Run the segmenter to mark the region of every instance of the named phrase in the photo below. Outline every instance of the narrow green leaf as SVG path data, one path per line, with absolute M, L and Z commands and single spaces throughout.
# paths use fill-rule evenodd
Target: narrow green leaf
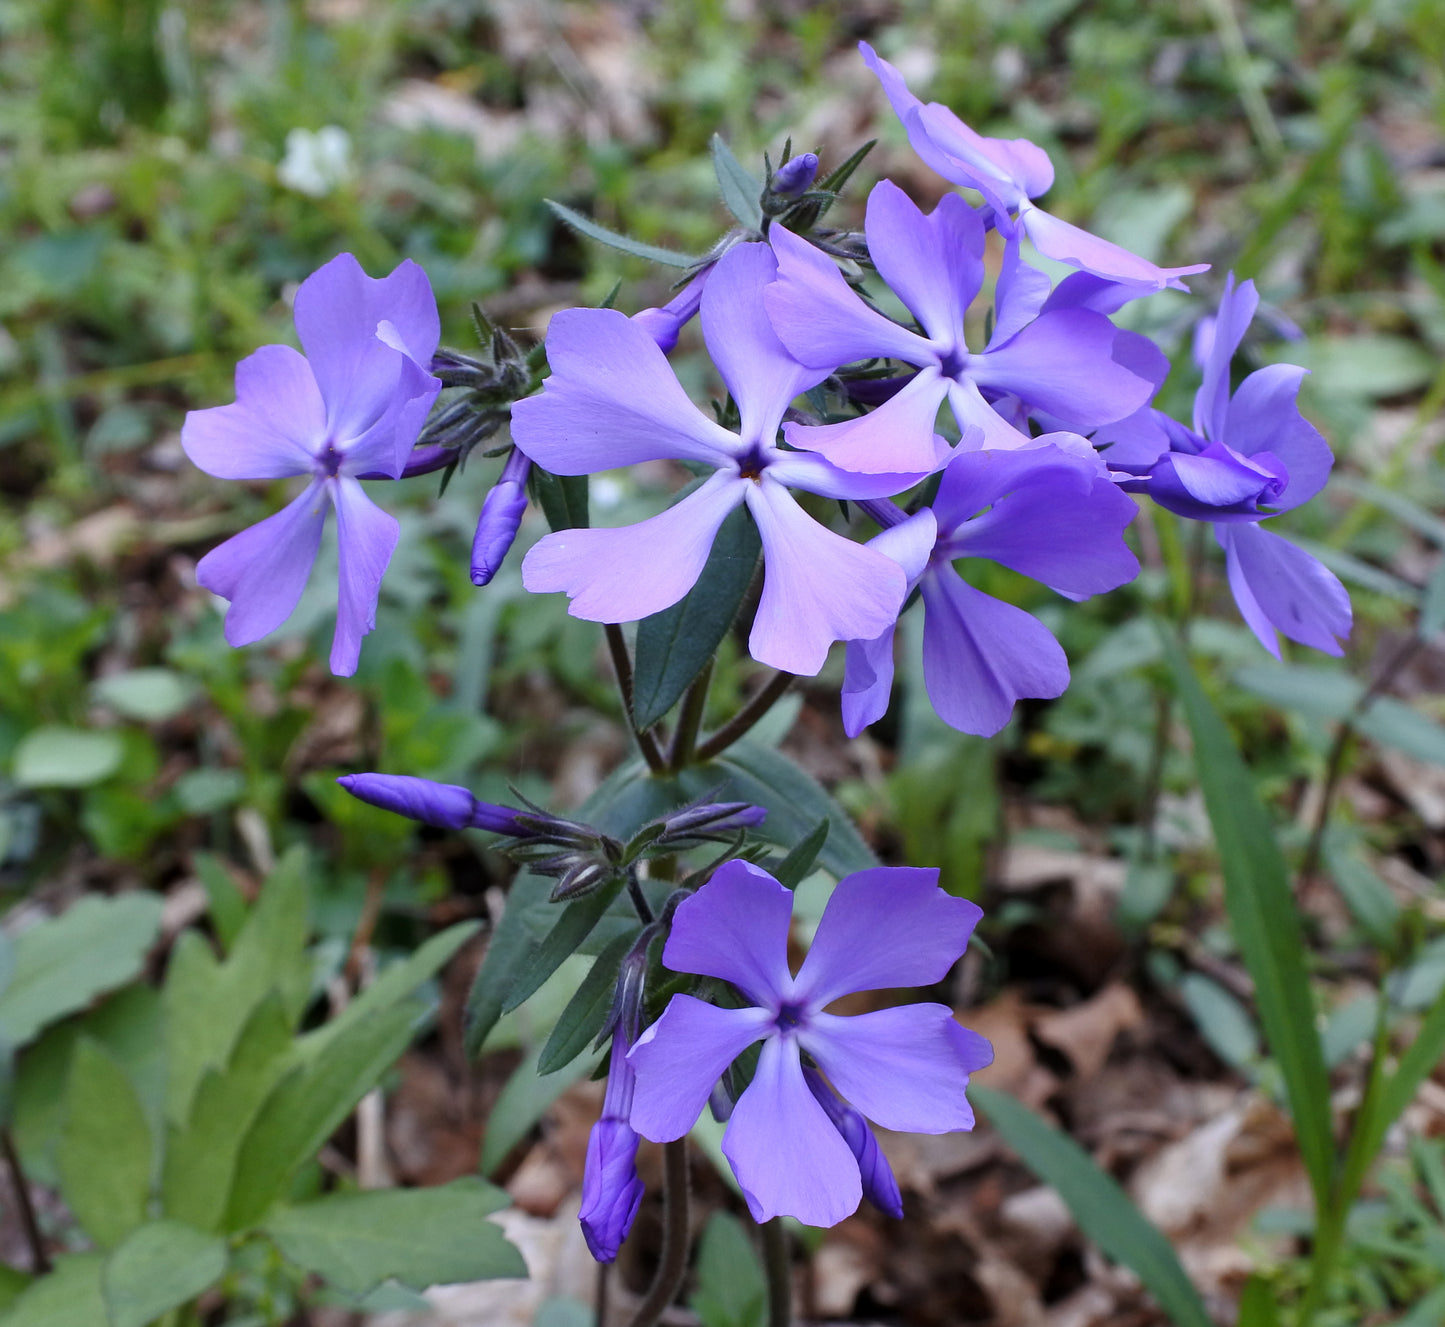
M 1268 1284 L 1259 1274 L 1255 1272 L 1246 1282 L 1240 1301 L 1238 1327 L 1280 1327 L 1280 1317 L 1276 1299 Z
M 1365 1155 L 1371 1157 L 1377 1153 L 1386 1133 L 1413 1100 L 1421 1085 L 1445 1058 L 1445 988 L 1440 994 L 1422 1022 L 1410 1047 L 1400 1059 L 1397 1069 L 1385 1084 L 1379 1111 L 1373 1123 L 1373 1131 Z
M 528 922 L 529 913 L 536 909 L 551 907 L 548 898 L 553 881 L 524 871 L 514 878 L 501 919 L 491 936 L 467 999 L 465 1014 L 465 1044 L 468 1055 L 476 1056 L 501 1015 L 506 997 L 538 947 L 538 942 Z
M 557 476 L 533 464 L 529 478 L 530 491 L 541 507 L 550 527 L 554 532 L 574 528 L 587 528 L 589 524 L 589 493 L 587 476 Z
M 111 1327 L 144 1327 L 165 1313 L 194 1299 L 221 1278 L 227 1266 L 226 1241 L 175 1221 L 154 1221 L 137 1228 L 110 1255 L 103 1270 L 102 1287 Z
M 752 1241 L 742 1223 L 729 1213 L 719 1211 L 710 1218 L 699 1241 L 696 1269 L 696 1286 L 688 1305 L 706 1327 L 763 1327 L 767 1321 L 767 1280 Z
M 542 986 L 566 958 L 575 953 L 600 920 L 622 887 L 620 880 L 564 905 L 553 927 L 520 968 L 503 1002 L 502 1012 L 509 1012 L 519 1006 Z
M 772 870 L 774 877 L 787 888 L 793 889 L 812 872 L 814 865 L 828 838 L 832 822 L 824 817 L 807 836 L 788 852 Z
M 737 159 L 720 135 L 715 133 L 710 141 L 714 168 L 725 205 L 742 226 L 752 231 L 761 230 L 762 214 L 760 202 L 763 186 Z
M 1022 1161 L 1063 1198 L 1081 1229 L 1110 1257 L 1130 1268 L 1159 1303 L 1176 1327 L 1212 1327 L 1212 1320 L 1167 1238 L 1144 1217 L 1123 1189 L 1073 1140 L 1052 1127 L 1011 1096 L 973 1084 L 969 1086 L 970 1096 Z
M 345 1193 L 277 1211 L 262 1227 L 288 1260 L 350 1294 L 364 1294 L 390 1278 L 419 1291 L 435 1284 L 527 1276 L 526 1262 L 496 1224 L 485 1219 L 511 1201 L 505 1192 L 472 1176 L 431 1188 L 379 1190 Z
M 419 1000 L 408 1000 L 385 1009 L 366 1022 L 352 1025 L 345 1036 L 335 1038 L 318 1054 L 296 1067 L 270 1092 L 240 1145 L 232 1190 L 223 1225 L 229 1231 L 241 1231 L 258 1222 L 285 1193 L 295 1171 L 317 1151 L 405 1049 L 430 1010 Z
M 1395 748 L 1414 758 L 1445 767 L 1445 727 L 1405 703 L 1390 697 L 1377 697 L 1356 720 L 1359 730 L 1376 741 Z
M 488 1116 L 479 1166 L 482 1175 L 491 1175 L 513 1149 L 528 1133 L 552 1103 L 570 1086 L 593 1071 L 603 1056 L 596 1051 L 577 1057 L 560 1070 L 543 1076 L 538 1073 L 541 1047 L 530 1053 L 512 1074 Z
M 1445 558 L 1441 558 L 1427 581 L 1422 595 L 1417 626 L 1417 632 L 1422 639 L 1429 640 L 1445 628 Z
M 60 1255 L 55 1259 L 52 1273 L 36 1278 L 18 1298 L 0 1321 L 3 1327 L 100 1327 L 108 1321 L 102 1290 L 102 1274 L 104 1255 L 96 1253 Z
M 727 797 L 767 807 L 768 817 L 758 832 L 764 838 L 790 848 L 811 834 L 821 819 L 830 820 L 830 832 L 817 860 L 826 870 L 839 877 L 877 865 L 877 861 L 846 813 L 816 780 L 784 754 L 743 738 L 718 759 L 717 767 L 728 771 Z M 705 779 L 711 767 L 701 767 L 699 772 Z
M 606 228 L 585 215 L 551 199 L 545 199 L 546 206 L 564 223 L 586 237 L 610 247 L 646 260 L 677 268 L 690 268 L 702 262 L 702 258 L 675 252 L 632 239 Z
M 229 953 L 233 948 L 246 922 L 248 911 L 244 897 L 219 859 L 211 853 L 193 853 L 192 863 L 207 895 L 211 921 L 224 951 Z
M 668 712 L 711 658 L 732 624 L 753 577 L 761 547 L 757 529 L 745 507 L 739 506 L 723 521 L 702 572 L 693 589 L 676 604 L 639 622 L 637 631 L 633 705 L 633 718 L 638 728 L 649 728 Z
M 621 962 L 637 938 L 640 927 L 616 936 L 598 956 L 559 1018 L 542 1050 L 537 1071 L 544 1076 L 563 1067 L 584 1051 L 601 1030 L 611 1009 Z
M 1180 981 L 1180 993 L 1206 1041 L 1225 1063 L 1243 1070 L 1254 1064 L 1259 1056 L 1258 1034 L 1248 1012 L 1236 997 L 1219 984 L 1201 974 L 1190 972 Z
M 128 1075 L 111 1053 L 90 1038 L 82 1038 L 74 1049 L 66 1093 L 65 1114 L 56 1152 L 62 1194 L 74 1215 L 98 1246 L 110 1248 L 144 1221 L 152 1168 L 153 1140 L 145 1114 Z
M 294 1025 L 310 993 L 311 966 L 305 952 L 307 929 L 306 851 L 298 847 L 287 852 L 270 875 L 227 960 L 217 963 L 205 941 L 195 932 L 183 932 L 172 953 L 164 989 L 167 1020 L 168 1087 L 167 1118 L 177 1126 L 188 1120 L 194 1092 L 207 1069 L 223 1067 L 254 1009 L 274 990 L 280 990 Z
M 1225 888 L 1225 903 L 1236 943 L 1255 985 L 1260 1021 L 1268 1046 L 1282 1074 L 1304 1164 L 1320 1207 L 1327 1201 L 1335 1159 L 1328 1076 L 1316 1024 L 1302 935 L 1286 866 L 1264 808 L 1254 790 L 1251 775 L 1218 715 L 1209 703 L 1174 633 L 1160 629 L 1194 745 L 1196 766 L 1219 853 Z
M 256 1008 L 242 1032 L 224 1069 L 207 1069 L 196 1092 L 190 1116 L 184 1128 L 171 1128 L 166 1145 L 162 1186 L 165 1213 L 202 1230 L 220 1230 L 231 1192 L 235 1167 L 242 1142 L 285 1065 L 291 1042 L 291 1022 L 280 996 L 273 994 Z
M 1364 693 L 1364 687 L 1356 680 L 1338 669 L 1320 666 L 1275 663 L 1250 665 L 1235 671 L 1234 682 L 1276 706 L 1331 720 L 1343 720 L 1349 717 Z
M 26 1043 L 43 1027 L 90 1005 L 98 994 L 123 984 L 138 975 L 160 928 L 162 901 L 157 895 L 136 892 L 113 898 L 90 896 L 81 899 L 60 916 L 33 926 L 13 938 L 14 966 L 11 978 L 0 997 L 0 1037 L 16 1048 Z

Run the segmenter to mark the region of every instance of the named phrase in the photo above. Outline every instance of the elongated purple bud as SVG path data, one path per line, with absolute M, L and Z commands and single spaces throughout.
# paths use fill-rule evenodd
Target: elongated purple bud
M 509 808 L 479 801 L 465 788 L 411 776 L 362 773 L 338 777 L 337 782 L 351 794 L 364 802 L 423 823 L 452 830 L 478 828 L 505 835 L 525 836 L 529 833 L 517 820 L 518 813 Z
M 488 584 L 500 568 L 515 539 L 527 505 L 526 484 L 532 461 L 518 448 L 514 448 L 504 466 L 501 476 L 484 501 L 479 518 L 472 548 L 470 573 L 473 584 L 480 587 Z
M 710 265 L 697 272 L 664 307 L 641 310 L 630 319 L 644 329 L 666 355 L 675 347 L 682 328 L 699 310 L 704 284 L 711 269 Z
M 802 1071 L 808 1086 L 852 1151 L 859 1165 L 864 1196 L 880 1211 L 898 1218 L 903 1216 L 901 1194 L 891 1168 L 866 1120 L 859 1112 L 842 1100 L 816 1069 L 806 1065 Z
M 635 1219 L 645 1189 L 634 1166 L 640 1137 L 629 1123 L 635 1084 L 635 1072 L 626 1057 L 636 1036 L 642 990 L 641 971 L 645 969 L 645 956 L 641 963 L 625 963 L 619 981 L 619 1008 L 615 1025 L 602 1116 L 590 1133 L 584 1171 L 583 1195 L 579 1218 L 588 1248 L 599 1263 L 613 1262 Z
M 816 176 L 819 164 L 818 156 L 810 151 L 791 158 L 781 165 L 773 175 L 770 182 L 771 191 L 781 197 L 798 197 L 810 188 Z

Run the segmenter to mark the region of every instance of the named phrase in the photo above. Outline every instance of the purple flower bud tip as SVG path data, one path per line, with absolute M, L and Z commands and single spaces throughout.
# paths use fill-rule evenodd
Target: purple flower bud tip
M 500 568 L 515 539 L 527 506 L 526 485 L 532 462 L 520 449 L 514 448 L 508 458 L 498 482 L 484 500 L 474 539 L 471 558 L 471 577 L 473 584 L 479 587 L 487 585 Z
M 784 197 L 797 197 L 810 188 L 817 174 L 819 160 L 816 154 L 809 152 L 793 157 L 781 165 L 773 175 L 770 188 L 774 194 Z
M 623 1119 L 602 1118 L 590 1133 L 584 1173 L 583 1200 L 579 1218 L 588 1247 L 597 1262 L 610 1263 L 614 1260 L 633 1223 L 644 1192 L 644 1186 L 636 1174 L 635 1160 L 640 1135 Z
M 669 839 L 701 832 L 713 833 L 728 833 L 739 829 L 756 827 L 766 819 L 767 809 L 743 802 L 707 803 L 686 809 L 668 818 L 662 838 Z
M 340 776 L 337 782 L 352 795 L 369 804 L 424 823 L 447 829 L 479 828 L 502 834 L 517 833 L 515 813 L 508 808 L 480 802 L 467 789 L 412 776 L 362 773 Z

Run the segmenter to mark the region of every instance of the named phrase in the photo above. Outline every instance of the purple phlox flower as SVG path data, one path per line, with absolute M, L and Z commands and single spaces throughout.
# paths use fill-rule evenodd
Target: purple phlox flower
M 527 482 L 532 462 L 520 449 L 514 447 L 497 482 L 486 496 L 479 517 L 472 548 L 470 573 L 473 584 L 480 587 L 488 584 L 499 570 L 515 539 L 527 506 Z
M 1070 681 L 1067 658 L 1052 634 L 1032 615 L 969 586 L 951 566 L 955 558 L 985 558 L 1001 563 L 1075 601 L 1117 587 L 1136 576 L 1139 564 L 1121 536 L 1137 509 L 1110 481 L 1093 457 L 1078 454 L 1082 439 L 1066 439 L 1067 448 L 1056 446 L 1047 434 L 1032 451 L 958 453 L 945 470 L 933 506 L 883 530 L 869 545 L 895 558 L 921 594 L 924 607 L 923 657 L 925 685 L 936 712 L 947 724 L 967 733 L 990 736 L 1006 724 L 1018 698 L 1056 698 Z M 842 699 L 845 731 L 853 737 L 885 713 L 893 681 L 893 625 L 875 638 L 848 643 Z
M 660 1142 L 680 1138 L 692 1127 L 725 1069 L 750 1045 L 762 1041 L 754 1077 L 735 1103 L 722 1145 L 756 1221 L 786 1213 L 811 1226 L 835 1225 L 856 1209 L 864 1190 L 859 1157 L 868 1151 L 841 1129 L 808 1084 L 802 1060 L 804 1053 L 855 1111 L 885 1128 L 927 1133 L 970 1129 L 975 1119 L 964 1094 L 969 1074 L 992 1061 L 986 1040 L 960 1026 L 945 1005 L 924 1003 L 843 1018 L 825 1011 L 827 1004 L 856 991 L 937 983 L 960 956 L 981 913 L 976 905 L 943 893 L 933 869 L 876 868 L 853 873 L 836 886 L 800 971 L 793 977 L 786 958 L 793 895 L 760 867 L 733 859 L 678 907 L 662 959 L 669 969 L 727 980 L 749 1004 L 747 1008 L 720 1008 L 688 995 L 675 995 L 659 1020 L 643 1032 L 629 1058 L 637 1074 L 631 1123 L 643 1136 Z M 869 1160 L 869 1193 L 887 1197 L 876 1164 Z
M 307 488 L 284 509 L 222 543 L 199 561 L 196 580 L 205 588 L 231 601 L 224 632 L 233 647 L 255 642 L 281 625 L 293 613 L 315 560 L 328 508 L 336 508 L 340 569 L 337 622 L 330 658 L 332 672 L 343 676 L 355 673 L 362 637 L 374 628 L 379 585 L 399 537 L 398 521 L 370 502 L 357 479 L 363 474 L 400 475 L 441 384 L 427 370 L 439 338 L 439 321 L 432 290 L 422 269 L 408 260 L 383 279 L 368 278 L 352 255 L 343 253 L 309 277 L 296 292 L 294 317 L 305 356 L 285 345 L 264 346 L 236 366 L 236 403 L 188 413 L 181 439 L 190 460 L 215 477 L 233 479 L 269 479 L 309 475 Z
M 704 287 L 713 264 L 708 264 L 693 275 L 664 306 L 644 309 L 632 316 L 632 322 L 648 334 L 664 354 L 669 353 L 675 348 L 682 329 L 699 311 Z
M 829 497 L 860 498 L 901 492 L 922 475 L 863 475 L 845 473 L 820 457 L 785 450 L 774 443 L 779 422 L 794 396 L 821 381 L 827 371 L 806 369 L 785 352 L 762 313 L 761 292 L 776 274 L 768 246 L 750 243 L 733 248 L 714 268 L 703 293 L 701 316 L 705 342 L 740 411 L 740 432 L 729 432 L 692 404 L 655 343 L 630 320 L 610 310 L 572 309 L 555 315 L 546 341 L 552 373 L 541 395 L 516 403 L 512 427 L 515 440 L 535 462 L 558 474 L 580 474 L 664 458 L 690 461 L 713 471 L 697 488 L 658 516 L 623 529 L 571 529 L 546 535 L 523 561 L 523 583 L 530 592 L 566 592 L 573 616 L 612 623 L 644 618 L 680 600 L 698 579 L 721 522 L 744 502 L 761 535 L 766 575 L 749 642 L 753 658 L 786 671 L 812 676 L 821 668 L 831 642 L 862 634 L 854 626 L 867 622 L 873 635 L 896 615 L 904 593 L 903 575 L 890 559 L 827 529 L 806 513 L 788 490 L 794 487 Z
M 1133 412 L 1153 394 L 1155 384 L 1118 360 L 1114 352 L 1120 334 L 1104 314 L 1072 308 L 1016 319 L 1012 311 L 1029 301 L 1013 299 L 1009 282 L 1032 281 L 1017 265 L 1005 283 L 1005 306 L 1010 315 L 982 352 L 971 352 L 964 339 L 964 318 L 983 282 L 984 229 L 977 212 L 957 195 L 946 195 L 932 214 L 924 215 L 897 186 L 884 179 L 869 194 L 866 223 L 869 252 L 880 274 L 924 328 L 921 335 L 897 324 L 870 307 L 852 290 L 832 259 L 800 237 L 781 231 L 772 236 L 780 276 L 764 295 L 767 312 L 784 346 L 803 363 L 826 371 L 855 360 L 884 356 L 918 366 L 919 374 L 881 406 L 862 418 L 816 427 L 789 424 L 784 433 L 792 445 L 821 452 L 840 467 L 865 473 L 939 468 L 950 452 L 933 430 L 939 407 L 947 398 L 968 447 L 1027 448 L 1031 439 L 993 409 L 985 395 L 1013 396 L 1073 431 L 1085 431 Z
M 645 957 L 638 964 L 635 951 L 624 963 L 619 981 L 614 1015 L 611 1052 L 602 1115 L 589 1134 L 579 1219 L 589 1250 L 599 1263 L 613 1262 L 633 1223 L 645 1189 L 634 1165 L 640 1137 L 629 1121 L 634 1099 L 635 1073 L 628 1056 L 637 1036 Z
M 1165 269 L 1046 212 L 1030 201 L 1050 189 L 1055 173 L 1045 151 L 1026 139 L 1007 140 L 982 136 L 961 121 L 950 109 L 938 103 L 924 103 L 909 90 L 900 72 L 865 43 L 859 43 L 863 58 L 879 79 L 894 110 L 904 124 L 911 146 L 928 166 L 954 184 L 979 190 L 992 211 L 994 225 L 1006 240 L 1025 233 L 1041 254 L 1111 281 L 1134 285 L 1143 294 L 1169 287 L 1187 290 L 1180 277 L 1207 270 L 1208 263 Z
M 517 818 L 526 814 L 510 808 L 480 801 L 464 787 L 439 783 L 420 777 L 374 773 L 357 773 L 338 777 L 337 782 L 352 795 L 364 802 L 423 823 L 452 830 L 476 828 L 514 837 L 529 837 L 533 832 Z
M 1279 658 L 1278 633 L 1335 656 L 1343 653 L 1339 640 L 1349 635 L 1352 617 L 1348 595 L 1338 578 L 1313 557 L 1275 533 L 1259 529 L 1260 521 L 1303 504 L 1323 488 L 1334 460 L 1328 444 L 1298 410 L 1297 396 L 1306 369 L 1278 363 L 1249 374 L 1231 395 L 1230 365 L 1256 310 L 1258 297 L 1252 280 L 1236 285 L 1231 272 L 1213 325 L 1190 430 L 1156 412 L 1127 422 L 1104 455 L 1107 463 L 1121 475 L 1121 487 L 1146 492 L 1160 505 L 1186 518 L 1211 521 L 1225 554 L 1228 579 L 1242 616 L 1266 649 Z M 1149 458 L 1150 442 L 1165 444 Z

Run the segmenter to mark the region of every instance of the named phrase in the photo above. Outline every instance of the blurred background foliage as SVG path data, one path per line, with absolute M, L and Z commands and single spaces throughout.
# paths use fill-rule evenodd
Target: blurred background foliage
M 1348 582 L 1357 624 L 1342 664 L 1294 649 L 1276 666 L 1238 623 L 1213 552 L 1156 510 L 1134 526 L 1144 572 L 1132 589 L 1075 608 L 992 568 L 981 588 L 1014 592 L 1061 636 L 1075 681 L 1061 702 L 1026 706 L 992 745 L 942 728 L 906 669 L 898 706 L 868 738 L 845 744 L 836 716 L 837 660 L 770 735 L 834 789 L 886 859 L 942 865 L 949 888 L 982 897 L 1003 840 L 1128 859 L 1117 919 L 1137 961 L 1130 974 L 1186 1009 L 1225 1067 L 1261 1074 L 1246 1011 L 1209 973 L 1235 952 L 1219 916 L 1209 839 L 1146 607 L 1191 622 L 1190 644 L 1295 853 L 1344 907 L 1305 894 L 1316 973 L 1332 993 L 1358 974 L 1400 973 L 1402 1011 L 1427 1007 L 1445 981 L 1440 876 L 1445 870 L 1445 655 L 1445 517 L 1445 5 L 1439 0 L 1194 1 L 1145 7 L 1123 0 L 863 0 L 845 8 L 772 0 L 569 4 L 550 0 L 0 0 L 0 889 L 21 918 L 62 911 L 86 892 L 185 891 L 212 852 L 248 894 L 288 847 L 309 846 L 312 938 L 335 958 L 356 941 L 405 952 L 448 921 L 486 914 L 485 893 L 508 875 L 483 842 L 444 841 L 342 796 L 333 775 L 360 768 L 402 772 L 575 806 L 626 750 L 595 629 L 567 617 L 560 597 L 525 598 L 514 566 L 481 592 L 465 573 L 471 525 L 497 463 L 476 458 L 439 499 L 429 479 L 383 492 L 404 533 L 356 679 L 338 684 L 323 668 L 330 623 L 324 563 L 295 618 L 262 646 L 232 652 L 193 566 L 208 547 L 277 506 L 286 486 L 219 484 L 188 466 L 177 437 L 184 411 L 231 400 L 234 363 L 264 342 L 292 339 L 288 297 L 311 270 L 348 249 L 374 274 L 412 257 L 435 285 L 448 344 L 469 346 L 468 301 L 480 300 L 498 324 L 538 337 L 555 308 L 601 301 L 619 281 L 625 311 L 664 301 L 672 274 L 578 240 L 544 206 L 552 197 L 650 243 L 701 253 L 725 226 L 707 148 L 715 131 L 749 164 L 791 142 L 833 164 L 876 135 L 864 182 L 888 173 L 926 203 L 946 187 L 916 160 L 854 49 L 862 38 L 983 133 L 1034 138 L 1058 167 L 1049 208 L 1160 261 L 1214 263 L 1191 298 L 1167 292 L 1129 310 L 1130 324 L 1157 337 L 1179 366 L 1160 403 L 1188 417 L 1190 336 L 1230 269 L 1257 280 L 1277 336 L 1256 332 L 1246 358 L 1308 364 L 1303 403 L 1338 455 L 1335 484 L 1287 527 Z M 1048 908 L 1012 895 L 993 911 L 994 958 L 982 994 L 1040 975 Z M 657 505 L 666 472 L 603 480 L 593 501 L 616 524 Z M 713 686 L 719 713 L 745 691 L 752 665 L 729 646 Z M 716 385 L 691 333 L 678 369 L 700 391 Z M 1391 1182 L 1370 1239 L 1408 1222 Z M 1341 1030 L 1341 1063 L 1374 1029 L 1357 1018 Z M 222 927 L 213 887 L 186 917 Z M 1353 1256 L 1376 1279 L 1386 1275 L 1363 1236 Z M 838 214 L 861 221 L 861 187 Z

